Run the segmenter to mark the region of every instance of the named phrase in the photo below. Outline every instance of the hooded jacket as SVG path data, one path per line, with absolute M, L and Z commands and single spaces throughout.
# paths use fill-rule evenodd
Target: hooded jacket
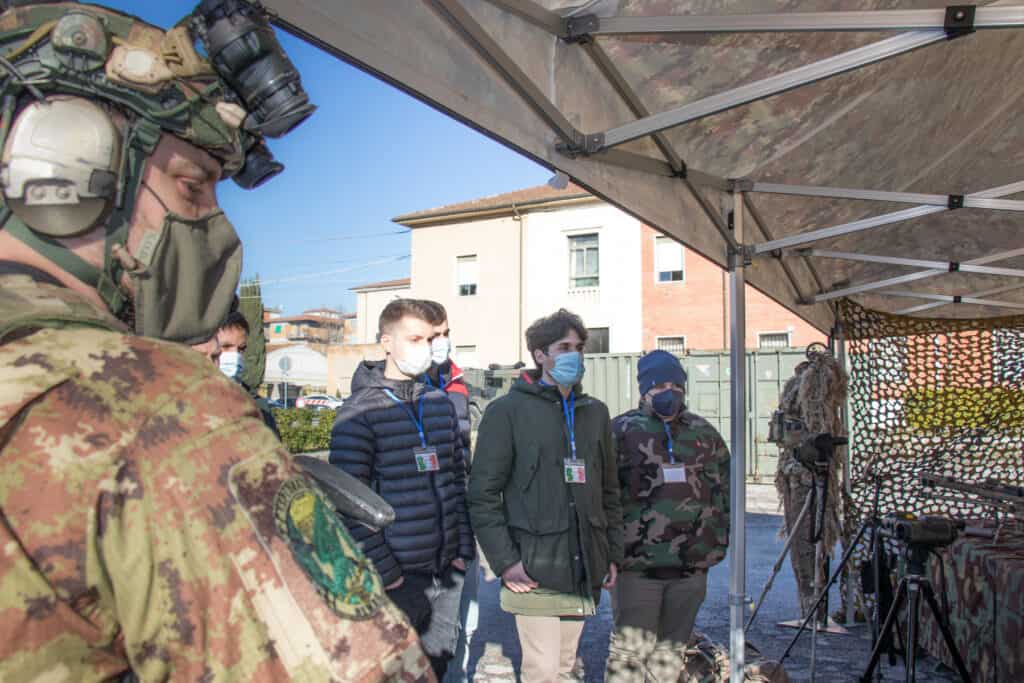
M 471 443 L 471 424 L 469 410 L 469 391 L 464 379 L 463 371 L 449 358 L 439 366 L 432 368 L 431 372 L 436 371 L 438 375 L 438 384 L 447 394 L 454 406 L 459 424 L 460 433 L 468 455 Z M 421 379 L 424 383 L 433 386 L 435 385 L 429 374 L 425 374 Z
M 397 381 L 384 378 L 384 362 L 364 362 L 354 375 L 351 395 L 339 410 L 332 430 L 329 461 L 370 486 L 395 509 L 396 519 L 389 528 L 376 533 L 354 522 L 349 528 L 388 586 L 405 573 L 440 575 L 455 558 L 473 559 L 475 548 L 465 501 L 466 473 L 465 454 L 453 405 L 444 392 L 413 381 Z M 427 444 L 437 450 L 439 470 L 435 472 L 419 472 L 413 450 L 421 446 L 419 431 L 412 417 L 419 414 L 421 400 L 424 434 Z M 388 395 L 389 390 L 399 401 Z
M 556 387 L 539 384 L 536 370 L 519 379 L 509 394 L 489 404 L 478 433 L 469 491 L 470 512 L 483 553 L 497 575 L 521 560 L 527 573 L 540 587 L 525 594 L 502 593 L 502 606 L 513 613 L 554 616 L 581 613 L 593 609 L 593 593 L 598 592 L 611 562 L 621 564 L 623 557 L 620 495 L 608 409 L 603 403 L 582 393 L 578 385 L 574 391 L 577 456 L 586 465 L 586 484 L 570 484 L 565 482 L 565 459 L 570 457 L 569 436 L 561 395 Z

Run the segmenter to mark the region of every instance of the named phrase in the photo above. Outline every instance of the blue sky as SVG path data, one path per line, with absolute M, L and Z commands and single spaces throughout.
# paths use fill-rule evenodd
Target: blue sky
M 287 166 L 285 172 L 259 189 L 245 192 L 229 180 L 220 186 L 220 203 L 238 230 L 245 248 L 244 276 L 257 275 L 266 282 L 263 292 L 265 306 L 281 306 L 288 314 L 321 306 L 339 306 L 354 310 L 355 298 L 348 289 L 365 283 L 404 277 L 409 274 L 409 237 L 389 219 L 400 214 L 545 183 L 551 174 L 548 170 L 370 76 L 280 31 L 279 38 L 303 77 L 304 86 L 319 109 L 314 116 L 283 139 L 269 141 L 274 155 Z M 130 12 L 154 24 L 167 28 L 194 8 L 194 1 L 96 0 L 118 10 Z

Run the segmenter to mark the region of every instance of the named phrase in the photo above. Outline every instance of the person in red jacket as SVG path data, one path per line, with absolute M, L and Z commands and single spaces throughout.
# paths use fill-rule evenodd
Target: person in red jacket
M 434 313 L 430 322 L 434 327 L 434 335 L 431 340 L 432 364 L 421 380 L 426 384 L 442 388 L 447 394 L 455 409 L 463 442 L 466 447 L 466 460 L 469 464 L 471 424 L 469 410 L 469 392 L 464 380 L 462 371 L 451 358 L 450 328 L 445 307 L 440 302 L 424 301 Z M 477 597 L 479 578 L 479 560 L 475 558 L 467 568 L 459 612 L 461 629 L 458 644 L 445 676 L 444 683 L 461 683 L 467 680 L 469 660 L 469 644 L 478 624 L 479 612 Z

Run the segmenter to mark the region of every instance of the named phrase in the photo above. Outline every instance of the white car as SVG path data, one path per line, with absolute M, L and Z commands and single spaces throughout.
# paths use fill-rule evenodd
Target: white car
M 314 394 L 316 395 L 303 396 L 295 399 L 295 408 L 312 408 L 322 410 L 335 410 L 343 404 L 343 400 L 324 394 Z

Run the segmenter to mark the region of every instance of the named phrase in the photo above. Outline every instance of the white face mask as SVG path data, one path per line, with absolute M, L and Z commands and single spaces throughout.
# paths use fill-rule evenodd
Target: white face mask
M 431 359 L 434 364 L 439 365 L 448 360 L 451 350 L 451 342 L 448 337 L 438 336 L 431 341 Z
M 231 379 L 237 380 L 243 372 L 244 364 L 242 354 L 237 351 L 223 351 L 220 356 L 219 361 L 219 367 L 222 373 Z
M 415 378 L 430 369 L 432 352 L 430 344 L 418 344 L 411 346 L 404 346 L 404 354 L 400 355 L 396 352 L 394 355 L 396 364 L 399 370 L 405 375 L 411 378 Z

